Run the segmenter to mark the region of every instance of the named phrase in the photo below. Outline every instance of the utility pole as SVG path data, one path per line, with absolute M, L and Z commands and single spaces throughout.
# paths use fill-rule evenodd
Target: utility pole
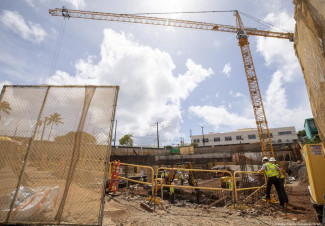
M 203 146 L 205 146 L 205 141 L 203 129 L 204 127 L 202 125 L 202 134 L 203 140 L 202 138 Z
M 157 145 L 159 149 L 159 138 L 158 125 L 158 121 L 157 124 Z
M 117 119 L 115 125 L 115 129 L 114 142 L 114 147 L 115 145 L 116 139 L 116 135 L 117 123 Z

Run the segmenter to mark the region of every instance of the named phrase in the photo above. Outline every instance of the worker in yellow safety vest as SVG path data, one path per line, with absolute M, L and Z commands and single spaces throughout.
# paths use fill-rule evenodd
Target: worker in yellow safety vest
M 271 157 L 270 160 L 266 157 L 265 156 L 262 160 L 263 164 L 262 168 L 258 171 L 260 172 L 264 172 L 267 177 L 266 199 L 266 200 L 270 200 L 270 194 L 272 185 L 274 185 L 276 189 L 280 203 L 281 206 L 284 206 L 284 200 L 281 188 L 281 184 L 279 178 L 280 177 L 282 176 L 282 173 L 279 167 L 274 164 L 276 160 L 275 159 L 274 157 Z
M 174 204 L 174 196 L 175 192 L 174 191 L 174 187 L 170 187 L 169 197 L 170 199 L 170 203 L 173 204 Z M 175 185 L 173 181 L 171 184 L 171 185 Z
M 279 164 L 275 163 L 275 165 L 279 167 L 282 173 L 282 176 L 280 178 L 281 188 L 284 201 L 284 204 L 286 208 L 288 201 L 289 203 L 288 197 L 286 193 L 284 183 L 285 185 L 285 171 Z
M 227 182 L 228 186 L 228 189 L 232 189 L 232 181 L 230 177 Z

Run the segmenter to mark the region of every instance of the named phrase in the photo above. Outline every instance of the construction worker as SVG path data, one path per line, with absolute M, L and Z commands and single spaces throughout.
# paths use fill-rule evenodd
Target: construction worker
M 170 203 L 173 204 L 174 204 L 174 187 L 170 187 L 169 197 L 170 199 Z M 175 185 L 173 181 L 171 184 L 171 185 Z
M 231 178 L 232 177 L 228 178 L 227 182 L 228 186 L 228 189 L 232 189 L 232 183 Z
M 185 184 L 184 183 L 184 177 L 182 173 L 181 172 L 179 178 L 181 182 L 181 185 Z
M 283 196 L 284 202 L 284 206 L 286 207 L 288 203 L 289 202 L 288 197 L 286 193 L 284 183 L 285 185 L 285 172 L 283 168 L 278 164 L 275 161 L 275 165 L 279 167 L 282 173 L 282 176 L 280 178 L 281 188 Z
M 276 161 L 274 157 L 271 157 L 270 160 L 266 157 L 265 156 L 262 160 L 263 164 L 262 168 L 257 172 L 264 172 L 267 177 L 266 199 L 266 201 L 270 200 L 270 194 L 272 185 L 274 185 L 277 192 L 281 207 L 282 206 L 284 206 L 284 200 L 281 188 L 281 184 L 279 178 L 280 177 L 282 176 L 282 173 L 279 167 L 274 164 Z

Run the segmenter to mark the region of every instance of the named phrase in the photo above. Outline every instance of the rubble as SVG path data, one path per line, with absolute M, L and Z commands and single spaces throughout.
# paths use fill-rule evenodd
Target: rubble
M 253 203 L 247 204 L 239 203 L 219 206 L 209 205 L 194 203 L 188 197 L 195 193 L 187 192 L 181 193 L 186 195 L 187 199 L 175 199 L 175 204 L 170 204 L 168 200 L 161 200 L 160 204 L 156 206 L 155 212 L 151 213 L 146 211 L 140 207 L 140 203 L 147 197 L 143 194 L 136 194 L 136 192 L 141 193 L 141 190 L 126 191 L 122 192 L 120 196 L 109 197 L 105 205 L 104 218 L 103 225 L 153 225 L 159 223 L 159 225 L 186 225 L 190 224 L 211 225 L 215 225 L 216 220 L 222 219 L 222 221 L 218 221 L 218 225 L 235 225 L 242 224 L 244 218 L 245 224 L 252 225 L 296 224 L 299 222 L 309 224 L 314 224 L 318 223 L 316 215 L 309 201 L 307 188 L 298 181 L 294 181 L 289 185 L 291 188 L 288 194 L 290 202 L 288 208 L 281 207 L 277 204 L 265 202 L 260 199 Z M 212 197 L 209 193 L 205 193 L 204 198 Z

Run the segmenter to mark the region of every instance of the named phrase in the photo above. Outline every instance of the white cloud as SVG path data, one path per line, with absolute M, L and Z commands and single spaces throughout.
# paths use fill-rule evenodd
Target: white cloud
M 222 71 L 222 73 L 223 73 L 228 77 L 230 77 L 230 73 L 232 69 L 231 65 L 232 64 L 229 63 L 225 64 L 225 65 Z
M 218 91 L 215 95 L 216 98 L 219 98 L 219 94 L 220 95 Z
M 26 23 L 23 17 L 16 11 L 14 11 L 4 10 L 2 14 L 0 16 L 0 21 L 9 29 L 21 36 L 21 37 L 34 43 L 39 43 L 43 41 L 47 35 L 46 31 L 42 28 L 40 24 L 36 24 L 29 21 Z
M 266 95 L 266 101 L 264 101 L 264 105 L 266 109 L 267 114 L 267 118 L 269 122 L 269 124 L 275 127 L 283 126 L 296 125 L 296 127 L 301 128 L 303 125 L 305 118 L 307 118 L 312 114 L 309 107 L 309 103 L 304 102 L 303 104 L 297 107 L 289 109 L 288 104 L 288 100 L 284 86 L 283 88 L 284 78 L 284 74 L 280 71 L 276 71 L 272 76 L 272 80 L 267 90 Z
M 155 128 L 151 127 L 153 121 L 175 126 L 175 130 L 169 131 L 165 134 L 165 139 L 170 139 L 179 134 L 180 126 L 182 122 L 181 109 L 180 101 L 186 99 L 198 84 L 214 73 L 211 69 L 205 69 L 188 58 L 186 65 L 187 71 L 177 76 L 173 75 L 173 71 L 175 66 L 169 54 L 158 49 L 153 49 L 147 46 L 143 46 L 133 40 L 132 36 L 122 33 L 118 33 L 110 29 L 104 29 L 104 37 L 101 46 L 101 57 L 98 63 L 94 63 L 93 57 L 78 60 L 75 65 L 76 69 L 76 75 L 72 76 L 63 71 L 57 71 L 47 82 L 51 84 L 89 84 L 112 85 L 119 85 L 120 89 L 118 97 L 117 117 L 119 130 L 128 131 L 142 130 L 148 132 L 149 126 L 153 132 Z
M 34 5 L 33 0 L 25 0 L 25 2 L 29 4 L 31 7 L 35 8 L 35 3 Z
M 229 93 L 229 95 L 231 95 L 233 97 L 244 97 L 244 94 L 240 93 L 241 92 L 236 92 L 236 93 L 231 90 Z
M 261 53 L 265 60 L 267 66 L 271 66 L 276 68 L 276 72 L 272 76 L 271 81 L 267 89 L 264 104 L 267 119 L 270 127 L 295 125 L 296 127 L 301 128 L 305 118 L 310 117 L 311 113 L 307 99 L 302 95 L 298 97 L 301 101 L 301 105 L 291 108 L 287 105 L 290 100 L 288 97 L 288 91 L 285 87 L 285 83 L 291 83 L 298 79 L 302 79 L 302 75 L 298 60 L 295 55 L 293 45 L 289 40 L 280 40 L 273 38 L 265 38 L 259 37 L 257 40 L 257 51 Z M 284 12 L 280 12 L 276 14 L 273 13 L 266 16 L 265 21 L 272 23 L 279 27 L 283 27 L 292 31 L 295 23 L 294 19 Z M 301 93 L 306 95 L 306 91 Z
M 215 106 L 209 106 L 205 105 L 207 106 L 190 106 L 188 110 L 191 114 L 192 113 L 201 118 L 208 124 L 213 126 L 216 131 L 221 129 L 221 127 L 225 127 L 229 130 L 235 130 L 239 128 L 242 128 L 255 127 L 255 120 L 248 116 L 248 117 L 234 113 L 228 112 L 225 106 L 213 107 Z
M 63 0 L 63 2 L 67 2 L 65 3 L 72 5 L 74 9 L 81 9 L 85 8 L 86 4 L 84 0 Z

